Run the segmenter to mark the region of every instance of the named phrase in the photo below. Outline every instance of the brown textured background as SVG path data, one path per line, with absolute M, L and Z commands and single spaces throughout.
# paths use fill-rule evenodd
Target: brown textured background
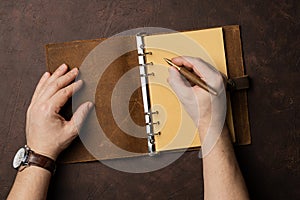
M 295 1 L 259 1 L 236 0 L 196 1 L 153 0 L 149 1 L 74 1 L 70 0 L 64 1 L 57 0 L 51 1 L 31 0 L 23 1 L 1 0 L 0 5 L 0 56 L 1 60 L 0 75 L 0 92 L 0 199 L 6 198 L 16 173 L 11 166 L 11 160 L 16 150 L 25 143 L 24 129 L 25 125 L 25 114 L 38 79 L 45 70 L 44 44 L 83 39 L 91 39 L 110 36 L 116 33 L 132 28 L 146 26 L 156 26 L 179 30 L 197 29 L 232 24 L 241 25 L 243 47 L 246 71 L 252 79 L 252 87 L 248 95 L 252 140 L 252 145 L 236 148 L 236 153 L 252 199 L 296 199 L 300 197 L 299 183 L 300 177 L 300 149 L 299 106 L 300 94 L 297 88 L 300 84 L 299 75 L 300 50 L 299 29 L 300 2 Z M 197 152 L 189 152 L 167 168 L 155 172 L 142 174 L 128 174 L 111 169 L 97 162 L 59 166 L 50 188 L 49 199 L 188 199 L 203 197 L 202 169 L 201 160 L 197 158 Z

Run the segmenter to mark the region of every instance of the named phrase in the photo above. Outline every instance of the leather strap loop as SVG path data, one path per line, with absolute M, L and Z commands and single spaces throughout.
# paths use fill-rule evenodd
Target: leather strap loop
M 248 89 L 250 86 L 249 76 L 247 75 L 243 75 L 245 76 L 237 77 L 236 77 L 228 79 L 227 84 L 227 88 L 229 91 L 233 91 L 245 89 Z

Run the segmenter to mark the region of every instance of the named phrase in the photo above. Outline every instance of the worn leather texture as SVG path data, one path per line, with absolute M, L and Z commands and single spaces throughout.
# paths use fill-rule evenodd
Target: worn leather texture
M 54 173 L 55 169 L 55 161 L 50 158 L 47 157 L 36 153 L 30 150 L 29 152 L 28 159 L 27 161 L 29 165 L 32 165 L 44 168 L 51 172 L 52 173 Z
M 251 79 L 251 86 L 248 91 L 248 104 L 251 129 L 251 145 L 235 146 L 236 157 L 246 182 L 251 199 L 260 200 L 271 199 L 282 200 L 299 198 L 300 156 L 299 134 L 300 130 L 300 93 L 296 86 L 300 85 L 299 55 L 300 27 L 300 1 L 292 0 L 285 1 L 277 0 L 226 0 L 204 1 L 195 0 L 183 1 L 166 0 L 146 1 L 132 0 L 120 1 L 113 0 L 89 1 L 75 0 L 29 1 L 2 0 L 0 9 L 1 27 L 0 41 L 1 75 L 0 122 L 0 199 L 6 199 L 17 172 L 12 166 L 11 161 L 17 150 L 26 144 L 25 129 L 26 113 L 37 83 L 44 72 L 46 63 L 44 45 L 50 43 L 58 43 L 77 40 L 86 40 L 104 37 L 110 37 L 120 32 L 138 27 L 161 27 L 176 30 L 193 30 L 232 24 L 240 25 L 245 70 Z M 153 172 L 136 174 L 123 172 L 110 168 L 99 162 L 67 164 L 59 164 L 48 191 L 48 199 L 149 199 L 203 199 L 204 189 L 203 190 L 202 161 L 198 156 L 199 151 L 191 151 L 183 154 L 177 161 L 162 169 Z M 168 153 L 164 157 L 169 157 L 174 154 Z M 129 162 L 133 159 L 121 159 Z
M 242 50 L 242 46 L 240 36 L 240 31 L 239 26 L 224 26 L 223 29 L 225 45 L 225 51 L 226 55 L 227 67 L 229 78 L 233 79 L 244 76 L 245 74 Z M 234 130 L 235 128 L 236 144 L 250 144 L 251 142 L 250 127 L 248 113 L 248 109 L 247 90 L 240 90 L 231 93 L 230 96 L 233 116 Z
M 232 92 L 238 90 L 242 90 L 251 88 L 250 87 L 250 79 L 248 75 L 244 75 L 244 76 L 228 79 L 227 84 L 227 90 L 231 91 Z
M 101 77 L 97 77 L 92 81 L 97 83 L 97 88 L 94 94 L 95 109 L 97 120 L 91 120 L 89 115 L 86 123 L 82 128 L 81 132 L 93 138 L 94 142 L 99 141 L 92 145 L 89 150 L 93 152 L 92 154 L 86 149 L 79 138 L 74 141 L 69 148 L 64 151 L 59 160 L 65 163 L 92 161 L 96 159 L 94 156 L 98 154 L 97 159 L 103 160 L 124 157 L 131 157 L 125 153 L 121 155 L 112 147 L 115 145 L 120 148 L 130 152 L 146 154 L 148 150 L 146 138 L 138 138 L 125 133 L 116 123 L 113 116 L 111 105 L 112 94 L 115 86 L 123 74 L 127 72 L 133 68 L 138 66 L 137 55 L 136 50 L 123 55 L 110 64 L 104 72 Z M 49 71 L 52 72 L 61 64 L 66 63 L 70 68 L 79 67 L 79 71 L 82 63 L 91 50 L 99 44 L 103 39 L 97 40 L 79 41 L 56 44 L 50 44 L 46 45 L 47 65 Z M 137 124 L 141 126 L 145 125 L 141 92 L 139 87 L 133 94 L 130 99 L 129 104 L 126 111 L 123 106 L 118 112 L 124 112 L 129 111 L 130 115 L 120 120 L 124 126 L 130 118 Z M 72 103 L 70 100 L 61 113 L 65 118 L 70 118 L 72 114 Z M 117 95 L 116 105 L 127 104 L 124 99 L 125 94 Z M 96 137 L 100 134 L 94 130 L 100 125 L 104 133 L 100 138 L 94 139 L 93 135 Z M 130 77 L 132 83 L 138 83 L 140 86 L 139 74 Z M 121 45 L 128 43 L 135 45 L 134 40 L 128 36 Z M 77 101 L 81 102 L 82 97 L 79 90 Z M 131 128 L 129 132 L 137 134 L 137 130 Z M 145 132 L 138 133 L 141 137 L 145 136 Z M 103 67 L 100 60 L 97 64 L 101 63 L 99 67 Z M 120 86 L 125 88 L 129 86 Z
M 96 77 L 94 81 L 98 82 L 95 94 L 95 108 L 98 124 L 89 119 L 87 125 L 83 127 L 83 132 L 90 135 L 95 134 L 95 127 L 101 126 L 106 135 L 97 139 L 100 143 L 93 143 L 89 149 L 93 156 L 85 148 L 79 138 L 73 142 L 71 146 L 61 155 L 60 161 L 65 163 L 82 162 L 96 160 L 95 156 L 101 160 L 137 156 L 129 154 L 118 154 L 113 147 L 115 145 L 127 151 L 137 153 L 144 156 L 147 152 L 147 140 L 143 138 L 132 137 L 131 134 L 127 134 L 119 128 L 114 119 L 111 106 L 112 93 L 115 86 L 122 75 L 138 65 L 137 54 L 136 50 L 123 55 L 110 64 L 110 65 L 103 73 L 100 80 Z M 99 39 L 95 40 L 86 40 L 46 45 L 47 68 L 51 73 L 60 65 L 63 63 L 69 64 L 70 68 L 76 67 L 80 67 L 87 55 L 99 44 L 106 39 Z M 239 25 L 227 26 L 223 28 L 224 34 L 225 48 L 229 78 L 237 78 L 244 75 L 244 69 L 240 36 Z M 234 125 L 236 137 L 236 144 L 242 145 L 251 143 L 250 131 L 248 115 L 247 98 L 247 91 L 243 90 L 230 93 L 231 97 Z M 129 109 L 131 117 L 138 125 L 142 126 L 145 124 L 143 112 L 143 105 L 141 93 L 141 89 L 137 89 L 129 102 Z M 70 101 L 62 113 L 65 117 L 70 117 L 71 109 Z M 135 40 L 131 38 L 124 38 L 124 44 L 132 43 L 134 45 Z M 133 83 L 139 82 L 139 74 L 136 72 L 136 76 L 131 78 Z M 119 104 L 124 104 L 123 100 L 125 95 L 117 96 Z M 126 124 L 129 116 L 126 118 L 122 119 L 122 124 Z M 137 134 L 141 136 L 147 132 Z M 131 129 L 132 133 L 138 130 Z M 126 110 L 120 110 L 120 112 L 126 112 Z M 102 146 L 105 145 L 105 148 L 98 148 Z

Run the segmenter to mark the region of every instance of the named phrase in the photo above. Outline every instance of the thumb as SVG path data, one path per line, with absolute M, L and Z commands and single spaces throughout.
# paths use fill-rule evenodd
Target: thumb
M 89 112 L 93 106 L 94 104 L 91 102 L 86 102 L 82 104 L 81 104 L 77 109 L 73 115 L 70 121 L 69 120 L 69 125 L 71 129 L 74 134 L 78 134 Z

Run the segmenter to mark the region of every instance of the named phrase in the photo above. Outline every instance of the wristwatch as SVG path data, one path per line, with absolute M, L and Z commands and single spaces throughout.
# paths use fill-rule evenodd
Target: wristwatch
M 54 174 L 56 168 L 55 161 L 52 159 L 43 155 L 38 154 L 33 151 L 26 145 L 25 146 L 20 148 L 15 155 L 15 156 L 13 160 L 13 167 L 19 171 L 21 171 L 25 168 L 31 166 L 37 166 L 45 169 L 51 172 L 51 174 Z

